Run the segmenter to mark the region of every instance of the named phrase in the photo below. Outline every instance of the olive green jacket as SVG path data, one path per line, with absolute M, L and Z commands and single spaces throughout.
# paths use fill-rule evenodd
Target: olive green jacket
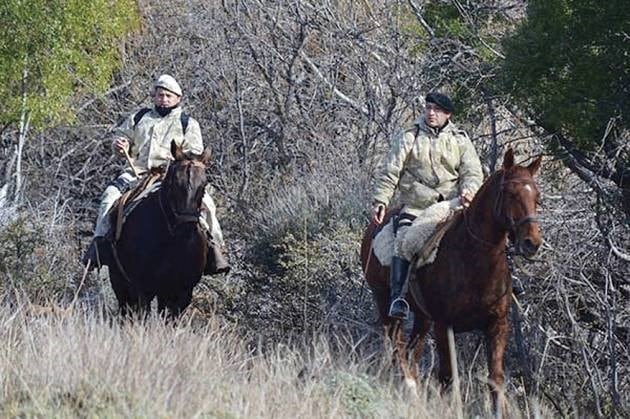
M 474 194 L 482 184 L 483 176 L 480 161 L 472 143 L 465 132 L 451 122 L 438 131 L 426 125 L 423 117 L 415 122 L 414 126 L 401 132 L 393 139 L 389 153 L 382 159 L 375 173 L 373 181 L 373 202 L 388 205 L 397 187 L 400 192 L 400 204 L 414 208 L 423 209 L 437 202 L 454 198 L 464 191 Z
M 167 161 L 172 159 L 171 150 L 171 139 L 182 147 L 184 152 L 199 154 L 203 153 L 203 143 L 199 123 L 190 116 L 188 120 L 188 125 L 184 134 L 180 116 L 182 112 L 181 107 L 177 107 L 164 117 L 160 116 L 154 109 L 148 112 L 135 124 L 134 117 L 137 112 L 131 114 L 113 130 L 110 136 L 113 138 L 121 136 L 127 138 L 130 143 L 130 154 L 137 169 L 141 173 L 149 169 L 164 165 Z

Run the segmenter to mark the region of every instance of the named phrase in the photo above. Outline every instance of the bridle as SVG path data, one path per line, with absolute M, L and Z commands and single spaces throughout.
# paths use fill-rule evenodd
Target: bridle
M 168 193 L 168 188 L 173 184 L 174 170 L 168 170 L 165 178 L 162 183 L 162 187 L 158 194 L 158 199 L 161 210 L 166 222 L 167 228 L 171 236 L 175 236 L 175 230 L 180 226 L 185 224 L 198 223 L 201 212 L 201 207 L 193 210 L 179 211 L 174 208 L 170 200 L 162 197 Z M 206 167 L 203 163 L 196 161 L 192 161 L 184 163 L 187 167 L 187 173 L 188 181 L 187 186 L 189 190 L 192 189 L 190 177 L 190 167 L 193 166 L 204 168 Z
M 495 220 L 499 221 L 501 216 L 505 219 L 501 224 L 512 235 L 516 234 L 516 229 L 525 224 L 539 224 L 539 220 L 536 215 L 528 214 L 516 221 L 510 216 L 504 215 L 502 216 L 500 212 L 503 206 L 504 194 L 504 187 L 508 184 L 521 184 L 530 185 L 536 188 L 535 183 L 531 180 L 514 179 L 512 180 L 504 180 L 505 174 L 503 172 L 499 186 L 499 190 L 493 211 L 493 216 Z
M 527 184 L 531 185 L 535 188 L 535 184 L 533 180 L 515 179 L 505 180 L 505 173 L 504 171 L 498 184 L 498 191 L 493 210 L 493 220 L 499 223 L 499 225 L 507 231 L 510 237 L 515 237 L 518 228 L 525 224 L 539 224 L 539 219 L 536 215 L 528 214 L 521 218 L 515 221 L 511 216 L 504 214 L 502 210 L 504 202 L 504 189 L 507 184 Z M 477 241 L 489 247 L 493 247 L 495 245 L 482 238 L 472 230 L 468 217 L 466 217 L 468 211 L 466 208 L 463 213 L 464 221 L 468 234 Z

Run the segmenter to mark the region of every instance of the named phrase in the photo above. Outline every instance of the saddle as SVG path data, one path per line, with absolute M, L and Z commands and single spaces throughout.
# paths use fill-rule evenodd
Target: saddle
M 402 244 L 403 256 L 413 261 L 416 268 L 431 263 L 434 259 L 441 239 L 451 226 L 457 212 L 457 203 L 453 201 L 443 201 L 429 207 L 419 214 L 410 227 L 406 229 L 405 234 L 402 238 Z M 394 251 L 394 242 L 395 238 L 392 217 L 400 212 L 399 207 L 391 212 L 391 216 L 383 222 L 374 235 L 373 246 L 374 254 L 383 266 L 390 266 Z
M 438 224 L 433 232 L 426 241 L 416 256 L 414 262 L 414 266 L 416 269 L 426 264 L 432 263 L 435 258 L 440 242 L 446 233 L 454 223 L 456 216 L 461 210 L 457 210 L 449 215 L 446 220 L 439 223 Z

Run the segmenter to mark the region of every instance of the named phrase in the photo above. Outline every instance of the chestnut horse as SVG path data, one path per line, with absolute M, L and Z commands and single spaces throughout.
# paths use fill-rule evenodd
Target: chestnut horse
M 417 268 L 411 265 L 407 298 L 414 316 L 413 326 L 408 340 L 403 330 L 402 322 L 388 317 L 389 269 L 381 265 L 371 250 L 372 237 L 377 226 L 373 221 L 368 227 L 362 242 L 361 259 L 367 282 L 373 292 L 382 323 L 388 335 L 393 339 L 397 359 L 407 383 L 415 387 L 418 364 L 426 336 L 432 323 L 439 357 L 439 379 L 444 384 L 450 383 L 452 376 L 447 335 L 448 327 L 457 332 L 481 330 L 485 333 L 490 387 L 495 408 L 505 411 L 506 403 L 503 393 L 504 375 L 503 361 L 508 338 L 508 314 L 512 296 L 511 279 L 506 253 L 508 235 L 517 252 L 527 257 L 535 254 L 542 242 L 536 211 L 540 194 L 533 178 L 541 163 L 541 156 L 526 167 L 514 164 L 513 152 L 510 148 L 505 155 L 502 167 L 485 181 L 468 208 L 458 213 L 442 239 L 434 263 Z M 408 352 L 412 353 L 412 365 L 408 363 Z
M 119 238 L 113 247 L 116 261 L 109 265 L 110 280 L 122 314 L 135 311 L 146 314 L 154 297 L 158 298 L 158 310 L 163 313 L 168 309 L 173 317 L 179 315 L 190 303 L 194 286 L 199 282 L 205 266 L 208 247 L 205 233 L 199 223 L 202 200 L 207 182 L 205 170 L 210 157 L 210 150 L 206 149 L 202 155 L 188 156 L 172 141 L 171 152 L 174 158 L 162 179 L 160 189 L 144 198 L 128 216 Z

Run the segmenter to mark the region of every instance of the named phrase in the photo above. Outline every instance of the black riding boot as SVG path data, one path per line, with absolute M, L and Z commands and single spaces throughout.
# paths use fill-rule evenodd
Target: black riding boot
M 207 255 L 206 264 L 204 271 L 204 274 L 209 275 L 224 273 L 228 273 L 231 268 L 220 247 L 208 236 L 208 246 L 209 246 Z
M 390 299 L 391 303 L 389 311 L 389 316 L 393 318 L 402 319 L 406 319 L 409 312 L 409 306 L 407 302 L 404 298 L 403 291 L 409 268 L 411 262 L 394 255 L 390 269 Z

